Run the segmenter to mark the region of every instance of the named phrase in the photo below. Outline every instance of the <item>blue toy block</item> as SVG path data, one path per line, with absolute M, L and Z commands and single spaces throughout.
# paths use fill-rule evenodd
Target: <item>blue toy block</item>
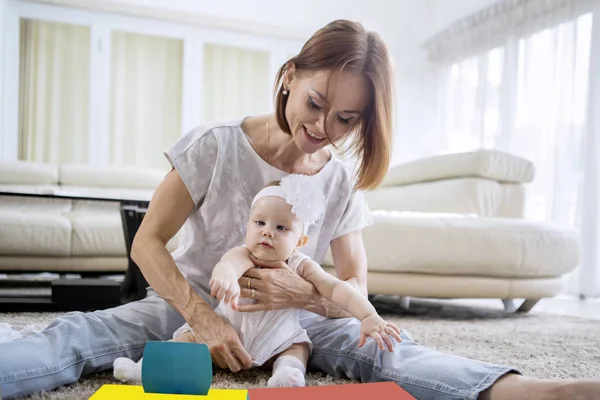
M 178 394 L 195 395 L 207 395 L 211 385 L 213 372 L 211 355 L 206 344 L 183 342 L 148 342 L 144 350 L 142 368 L 142 386 L 146 393 Z

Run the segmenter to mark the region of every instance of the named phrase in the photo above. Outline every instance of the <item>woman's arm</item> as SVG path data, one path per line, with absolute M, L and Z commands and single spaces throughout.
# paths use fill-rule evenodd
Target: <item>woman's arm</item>
M 152 288 L 181 314 L 194 330 L 197 341 L 207 344 L 215 361 L 223 368 L 228 367 L 235 372 L 243 367 L 250 368 L 252 360 L 250 356 L 244 349 L 235 330 L 214 312 L 212 308 L 191 286 L 180 272 L 166 247 L 168 242 L 180 229 L 194 208 L 194 202 L 176 170 L 171 170 L 156 190 L 132 244 L 131 256 Z M 239 360 L 232 356 L 232 350 Z

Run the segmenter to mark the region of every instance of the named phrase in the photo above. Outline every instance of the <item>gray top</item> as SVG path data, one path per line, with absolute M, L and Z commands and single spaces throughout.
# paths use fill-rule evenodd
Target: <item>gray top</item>
M 283 178 L 287 173 L 272 166 L 257 154 L 241 128 L 241 120 L 198 127 L 186 134 L 165 151 L 166 157 L 182 178 L 195 204 L 194 210 L 184 224 L 180 233 L 179 247 L 172 253 L 175 262 L 182 273 L 195 288 L 207 290 L 212 270 L 226 251 L 245 242 L 245 232 L 252 199 L 267 183 Z M 309 241 L 300 251 L 321 264 L 333 239 L 363 228 L 373 222 L 361 191 L 354 191 L 351 169 L 332 154 L 331 160 L 313 177 L 321 180 L 326 200 L 324 214 L 308 231 Z

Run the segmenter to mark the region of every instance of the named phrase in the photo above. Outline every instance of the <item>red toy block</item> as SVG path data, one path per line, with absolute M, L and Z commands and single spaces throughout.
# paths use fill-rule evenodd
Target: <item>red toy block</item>
M 366 383 L 303 387 L 295 388 L 270 388 L 248 389 L 248 396 L 250 400 L 340 400 L 370 400 L 376 398 L 383 400 L 393 399 L 396 400 L 417 400 L 394 382 L 380 382 L 378 383 Z

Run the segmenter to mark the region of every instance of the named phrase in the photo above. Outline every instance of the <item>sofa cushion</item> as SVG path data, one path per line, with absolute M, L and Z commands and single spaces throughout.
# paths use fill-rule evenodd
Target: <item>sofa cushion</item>
M 139 200 L 144 201 L 150 201 L 155 190 L 153 189 L 144 189 L 113 187 L 74 186 L 68 185 L 63 185 L 61 189 L 60 193 L 76 196 L 115 199 Z M 112 207 L 111 204 L 118 206 L 119 202 L 94 202 L 102 208 L 107 207 Z M 82 202 L 76 201 L 76 205 Z
M 35 256 L 22 255 L 14 256 L 0 254 L 0 271 L 48 271 L 79 272 L 91 271 L 114 272 L 124 272 L 127 268 L 128 262 L 126 257 L 85 257 Z
M 54 194 L 58 191 L 60 191 L 60 187 L 55 184 L 41 184 L 37 185 L 15 184 L 4 184 L 0 183 L 0 192 L 22 193 L 31 194 Z
M 114 208 L 114 203 L 100 203 L 109 206 L 105 208 L 87 208 L 84 206 L 76 207 L 70 212 L 63 215 L 71 222 L 72 228 L 72 256 L 117 257 L 126 257 L 126 245 L 121 216 L 118 204 Z M 166 249 L 171 252 L 175 250 L 178 246 L 180 233 L 178 232 L 167 244 Z M 81 205 L 87 202 L 80 202 Z
M 9 162 L 0 162 L 0 184 L 36 185 L 54 185 L 58 183 L 58 168 L 56 165 L 43 163 L 20 161 L 13 161 Z
M 524 214 L 525 194 L 525 187 L 520 184 L 509 184 L 481 178 L 459 178 L 430 182 L 425 182 L 402 186 L 383 187 L 375 191 L 365 193 L 365 198 L 371 210 L 403 211 L 472 214 L 483 216 L 522 218 Z
M 418 182 L 425 182 L 446 179 L 466 177 L 479 177 L 503 182 L 526 183 L 533 181 L 535 170 L 533 163 L 525 159 L 506 153 L 494 150 L 481 149 L 476 151 L 441 155 L 421 159 L 397 165 L 390 168 L 381 186 L 405 185 Z
M 126 255 L 126 248 L 120 215 L 118 212 L 113 212 L 101 210 L 94 212 L 76 211 L 65 214 L 65 217 L 71 221 L 72 227 L 72 256 L 100 256 L 109 257 Z
M 31 197 L 15 195 L 4 195 L 0 197 L 0 210 L 7 212 L 14 212 L 18 213 L 27 212 L 45 212 L 58 214 L 70 211 L 73 204 L 71 200 L 67 199 L 61 199 L 41 197 Z M 28 191 L 24 190 L 20 190 L 15 186 L 10 186 L 10 190 L 5 190 L 20 193 L 40 193 L 34 190 Z M 31 186 L 28 188 L 35 188 L 35 186 Z M 1 184 L 0 186 L 0 192 L 2 189 Z M 48 190 L 51 190 L 50 186 Z
M 61 186 L 94 187 L 125 188 L 142 189 L 155 189 L 162 181 L 166 174 L 166 170 L 146 169 L 131 167 L 102 166 L 71 164 L 62 164 L 59 169 L 59 181 Z
M 374 224 L 364 229 L 363 236 L 369 262 L 369 271 L 417 273 L 447 275 L 460 275 L 513 278 L 554 277 L 570 272 L 577 266 L 579 257 L 577 231 L 550 223 L 532 222 L 514 219 L 472 217 L 449 214 L 374 211 L 373 216 Z M 327 255 L 324 265 L 332 265 L 331 254 Z
M 0 254 L 7 255 L 69 256 L 71 252 L 71 223 L 59 213 L 53 213 L 32 211 L 25 212 L 7 211 L 3 207 L 0 211 Z

